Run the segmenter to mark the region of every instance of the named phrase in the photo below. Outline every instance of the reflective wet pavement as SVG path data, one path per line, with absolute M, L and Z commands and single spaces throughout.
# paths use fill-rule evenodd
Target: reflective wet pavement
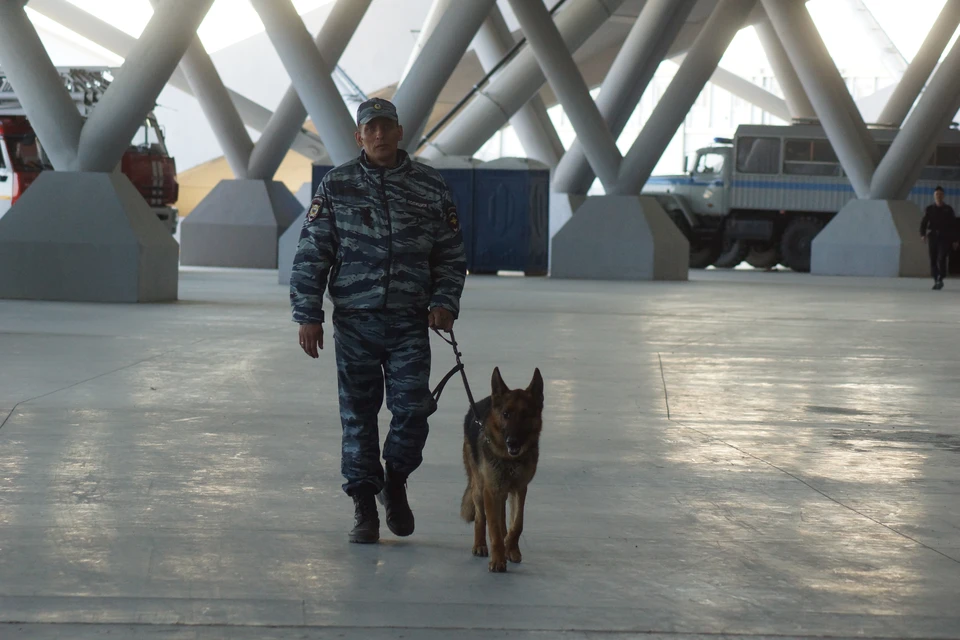
M 132 306 L 0 301 L 0 422 L 0 539 L 0 638 L 454 638 L 615 638 L 780 637 L 959 638 L 960 625 L 960 282 L 933 293 L 926 281 L 817 278 L 786 273 L 706 272 L 685 283 L 595 283 L 513 278 L 470 278 L 456 331 L 474 394 L 486 395 L 492 368 L 499 365 L 509 386 L 527 385 L 535 366 L 545 375 L 547 405 L 540 469 L 528 496 L 522 563 L 497 576 L 470 553 L 473 528 L 457 518 L 464 481 L 460 448 L 466 397 L 456 377 L 445 389 L 421 466 L 408 485 L 418 527 L 412 538 L 396 539 L 383 527 L 381 545 L 363 548 L 345 543 L 353 508 L 339 488 L 339 426 L 331 335 L 319 362 L 302 355 L 275 272 L 185 270 L 177 304 Z M 434 383 L 454 364 L 451 350 L 434 335 Z

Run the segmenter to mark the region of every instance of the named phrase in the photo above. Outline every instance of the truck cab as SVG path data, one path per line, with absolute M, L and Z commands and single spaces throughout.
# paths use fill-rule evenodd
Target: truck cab
M 732 146 L 714 146 L 700 149 L 689 160 L 689 167 L 687 174 L 690 179 L 689 184 L 684 187 L 684 192 L 694 212 L 702 216 L 722 216 L 729 212 L 729 201 L 728 194 L 730 185 Z
M 0 214 L 5 213 L 44 170 L 49 170 L 53 168 L 38 139 L 26 119 L 21 117 L 0 117 Z
M 733 142 L 724 138 L 716 138 L 715 145 L 701 148 L 684 159 L 684 174 L 651 176 L 642 189 L 642 193 L 656 198 L 687 238 L 691 246 L 690 263 L 693 268 L 702 268 L 713 264 L 723 250 L 720 230 L 724 220 L 730 209 L 730 194 L 733 160 Z
M 680 208 L 699 215 L 723 215 L 727 212 L 729 205 L 726 191 L 730 183 L 732 147 L 727 145 L 700 148 L 684 160 L 684 174 L 650 176 L 642 191 L 646 195 L 663 195 L 674 196 L 673 200 L 677 200 L 671 208 Z M 670 203 L 672 199 L 667 197 L 664 202 Z

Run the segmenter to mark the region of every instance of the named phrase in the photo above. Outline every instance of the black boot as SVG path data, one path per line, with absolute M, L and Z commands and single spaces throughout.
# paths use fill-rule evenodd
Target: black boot
M 375 543 L 379 540 L 379 520 L 375 497 L 370 491 L 353 496 L 355 507 L 355 525 L 349 534 L 349 542 L 366 544 Z
M 387 526 L 395 535 L 403 537 L 411 535 L 414 530 L 414 517 L 408 503 L 405 489 L 406 477 L 391 471 L 388 466 L 385 475 L 385 482 L 383 490 L 378 495 L 378 499 L 385 508 Z

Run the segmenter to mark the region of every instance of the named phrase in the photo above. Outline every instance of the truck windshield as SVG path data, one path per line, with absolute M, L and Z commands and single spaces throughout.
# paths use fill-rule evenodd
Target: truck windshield
M 15 136 L 6 135 L 5 140 L 14 170 L 34 170 L 38 171 L 53 168 L 35 135 L 27 135 Z
M 155 117 L 151 114 L 145 119 L 134 138 L 131 145 L 137 146 L 146 151 L 147 150 L 165 155 L 167 155 L 167 150 L 165 144 L 165 140 L 160 126 Z
M 722 173 L 724 161 L 724 156 L 719 153 L 704 153 L 699 158 L 696 168 L 696 174 L 709 174 L 713 175 Z

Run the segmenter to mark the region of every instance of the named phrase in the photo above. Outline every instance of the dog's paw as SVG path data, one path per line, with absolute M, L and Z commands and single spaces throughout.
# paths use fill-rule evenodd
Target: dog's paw
M 518 547 L 515 547 L 507 550 L 507 558 L 510 562 L 515 563 L 521 563 L 522 559 L 521 553 Z
M 477 545 L 473 547 L 472 552 L 473 556 L 480 557 L 488 557 L 488 549 L 486 545 Z
M 488 567 L 490 572 L 506 572 L 506 560 L 502 558 L 494 558 L 489 562 Z

